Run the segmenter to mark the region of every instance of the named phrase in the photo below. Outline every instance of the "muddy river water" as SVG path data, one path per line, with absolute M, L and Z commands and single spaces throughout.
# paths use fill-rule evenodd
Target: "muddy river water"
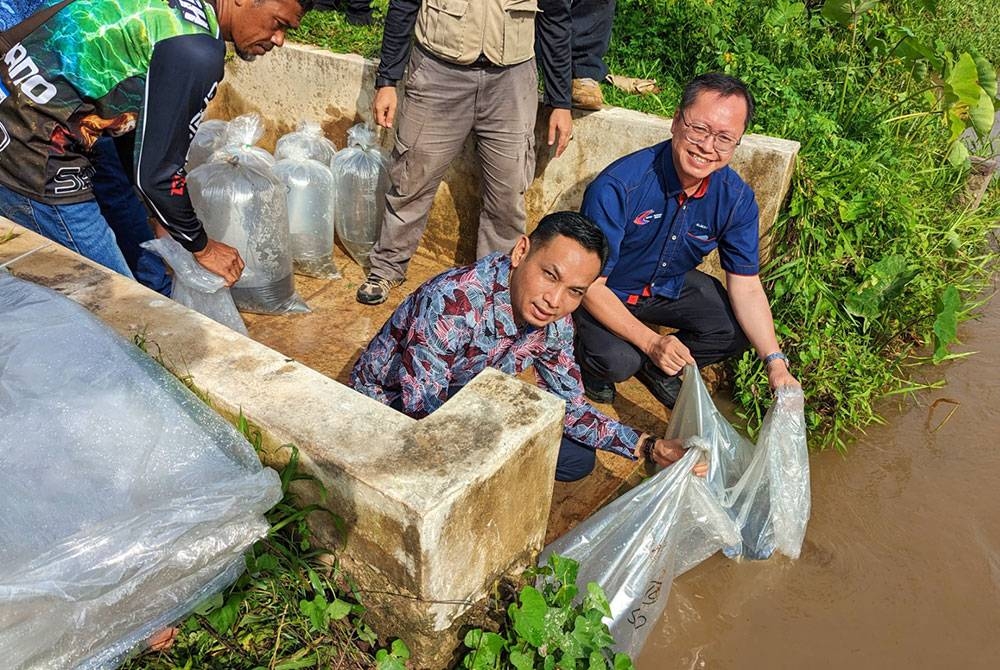
M 801 558 L 794 562 L 779 556 L 765 562 L 737 564 L 717 555 L 681 577 L 673 586 L 665 615 L 653 632 L 637 664 L 639 670 L 670 668 L 746 669 L 821 668 L 869 669 L 1000 668 L 1000 300 L 994 299 L 980 319 L 962 325 L 958 350 L 979 352 L 973 357 L 943 364 L 947 385 L 880 408 L 888 423 L 870 428 L 845 457 L 833 451 L 812 455 L 812 513 Z

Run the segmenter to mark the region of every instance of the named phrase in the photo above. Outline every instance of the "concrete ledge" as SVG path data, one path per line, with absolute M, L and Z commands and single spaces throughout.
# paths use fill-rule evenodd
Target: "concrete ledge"
M 271 150 L 278 136 L 294 128 L 301 119 L 319 123 L 328 137 L 343 148 L 347 128 L 360 120 L 372 124 L 371 109 L 376 63 L 356 55 L 335 54 L 312 46 L 289 44 L 252 63 L 234 60 L 227 64 L 225 78 L 207 115 L 211 117 L 228 118 L 255 110 L 267 121 L 268 131 L 260 144 Z M 671 137 L 671 119 L 612 107 L 589 113 L 574 111 L 574 138 L 564 155 L 557 159 L 546 143 L 548 111 L 540 106 L 535 134 L 536 164 L 533 183 L 527 193 L 529 231 L 545 213 L 561 209 L 578 209 L 586 186 L 603 168 L 621 156 Z M 445 176 L 432 209 L 420 251 L 447 265 L 474 261 L 479 212 L 479 170 L 474 139 L 469 138 L 460 157 Z M 760 223 L 762 236 L 771 228 L 787 195 L 799 146 L 798 142 L 752 134 L 746 136 L 734 155 L 732 167 L 754 188 L 761 212 Z M 717 258 L 713 252 L 702 269 L 720 275 Z M 382 134 L 382 145 L 390 150 L 394 140 L 391 132 Z
M 47 247 L 10 265 L 13 275 L 51 288 L 82 304 L 127 339 L 141 333 L 172 371 L 208 393 L 216 409 L 232 417 L 241 412 L 264 431 L 269 448 L 292 442 L 300 448 L 304 469 L 318 478 L 329 491 L 327 506 L 346 520 L 347 534 L 342 555 L 366 594 L 374 625 L 381 634 L 403 636 L 415 651 L 422 667 L 442 667 L 458 639 L 447 631 L 469 605 L 482 597 L 494 578 L 513 566 L 521 566 L 543 545 L 565 403 L 556 397 L 496 371 L 487 370 L 430 417 L 417 422 L 270 349 L 1 218 L 0 235 L 12 228 L 18 236 L 0 246 L 0 265 L 47 243 Z M 332 524 L 318 528 L 327 541 L 334 540 Z

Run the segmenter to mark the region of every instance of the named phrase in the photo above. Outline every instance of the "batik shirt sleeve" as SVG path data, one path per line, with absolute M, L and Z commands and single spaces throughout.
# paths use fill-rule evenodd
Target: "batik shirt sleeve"
M 564 422 L 564 435 L 594 449 L 603 449 L 631 459 L 635 458 L 633 453 L 639 437 L 635 430 L 601 413 L 585 400 L 579 368 L 574 360 L 572 335 L 562 334 L 553 346 L 548 347 L 546 353 L 537 359 L 534 367 L 543 388 L 567 400 Z

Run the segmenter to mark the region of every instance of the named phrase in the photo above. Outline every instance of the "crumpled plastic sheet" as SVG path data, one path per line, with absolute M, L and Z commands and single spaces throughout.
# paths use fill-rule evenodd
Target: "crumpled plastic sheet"
M 49 290 L 0 272 L 0 566 L 0 663 L 5 668 L 111 668 L 145 639 L 189 613 L 197 604 L 235 580 L 244 568 L 243 552 L 269 529 L 263 514 L 281 499 L 279 476 L 263 466 L 243 436 L 200 401 L 166 370 L 75 303 Z
M 616 649 L 636 658 L 665 607 L 671 583 L 674 579 L 721 549 L 739 543 L 739 531 L 727 512 L 721 507 L 704 479 L 691 474 L 691 469 L 705 455 L 707 444 L 696 439 L 683 457 L 674 465 L 661 471 L 612 502 L 544 549 L 538 563 L 543 565 L 552 553 L 577 560 L 580 565 L 576 583 L 583 590 L 588 582 L 597 582 L 604 590 L 611 606 L 611 617 L 605 619 L 616 642 Z
M 810 511 L 809 467 L 805 433 L 803 396 L 800 388 L 780 388 L 765 418 L 756 447 L 736 431 L 716 408 L 696 368 L 689 366 L 665 437 L 682 439 L 687 452 L 680 460 L 624 494 L 544 549 L 538 563 L 543 566 L 552 553 L 576 560 L 580 565 L 576 584 L 583 590 L 588 582 L 597 582 L 607 594 L 613 614 L 606 620 L 619 650 L 637 658 L 650 630 L 662 614 L 674 579 L 721 549 L 730 557 L 767 558 L 776 550 L 794 559 L 799 555 Z M 690 470 L 702 458 L 708 459 L 709 471 L 705 478 L 696 477 Z
M 237 309 L 223 278 L 200 265 L 195 259 L 193 255 L 172 238 L 164 237 L 142 242 L 141 246 L 159 255 L 171 267 L 173 280 L 171 298 L 177 302 L 190 308 L 244 335 L 249 335 L 246 327 Z
M 793 559 L 798 558 L 810 512 L 809 464 L 804 417 L 804 397 L 800 387 L 777 388 L 773 404 L 766 413 L 756 446 L 733 428 L 715 406 L 696 367 L 688 366 L 685 371 L 684 382 L 668 426 L 666 437 L 684 439 L 695 435 L 707 440 L 709 448 L 708 485 L 741 528 L 742 545 L 727 548 L 726 555 L 765 560 L 776 550 Z

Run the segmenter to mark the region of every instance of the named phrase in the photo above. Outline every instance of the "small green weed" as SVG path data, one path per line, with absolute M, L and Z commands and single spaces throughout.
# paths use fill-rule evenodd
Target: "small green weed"
M 596 583 L 589 583 L 587 593 L 579 603 L 575 603 L 578 593 L 576 582 L 579 564 L 571 559 L 551 555 L 546 566 L 527 570 L 524 576 L 529 582 L 539 577 L 543 583 L 540 590 L 529 584 L 522 587 L 516 601 L 509 605 L 505 624 L 498 633 L 475 628 L 465 633 L 464 644 L 469 650 L 462 659 L 460 667 L 472 670 L 486 670 L 514 668 L 521 670 L 540 668 L 547 670 L 601 669 L 626 670 L 634 667 L 627 655 L 610 651 L 614 641 L 603 618 L 612 615 L 606 596 Z

